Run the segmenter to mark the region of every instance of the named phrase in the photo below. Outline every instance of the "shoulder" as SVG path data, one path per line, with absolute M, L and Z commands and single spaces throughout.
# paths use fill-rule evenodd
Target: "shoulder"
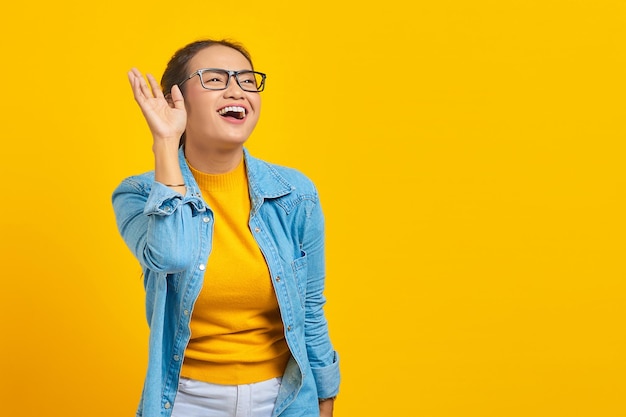
M 277 191 L 282 189 L 292 194 L 303 196 L 308 196 L 311 198 L 317 199 L 318 194 L 317 189 L 313 181 L 307 176 L 300 171 L 294 168 L 265 161 L 249 155 L 246 155 L 246 161 L 248 165 L 251 178 L 261 183 L 264 190 L 268 191 L 272 188 Z
M 296 189 L 302 191 L 307 190 L 311 192 L 316 192 L 316 187 L 313 181 L 307 176 L 296 168 L 270 163 L 266 163 L 282 177 L 287 181 L 296 187 Z

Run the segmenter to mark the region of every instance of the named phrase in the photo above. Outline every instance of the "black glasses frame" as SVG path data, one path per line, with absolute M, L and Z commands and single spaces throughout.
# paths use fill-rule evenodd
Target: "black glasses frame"
M 265 86 L 266 74 L 257 71 L 249 70 L 243 70 L 235 71 L 218 68 L 203 68 L 194 72 L 178 84 L 179 88 L 188 80 L 198 75 L 202 87 L 207 90 L 216 91 L 224 90 L 229 87 L 231 78 L 235 78 L 237 84 L 243 91 L 250 92 L 260 92 L 264 90 Z M 208 71 L 221 71 L 228 74 L 228 78 L 224 87 L 218 88 L 207 87 L 204 83 L 202 76 L 203 73 Z M 253 90 L 247 89 L 250 87 L 242 85 L 239 79 L 239 74 L 250 74 L 250 73 L 260 75 L 261 77 L 261 83 L 255 87 L 257 88 Z

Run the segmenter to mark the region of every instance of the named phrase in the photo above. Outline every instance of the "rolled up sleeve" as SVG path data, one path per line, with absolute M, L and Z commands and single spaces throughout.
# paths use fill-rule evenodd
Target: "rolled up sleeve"
M 158 272 L 174 273 L 187 269 L 194 259 L 190 244 L 198 233 L 198 227 L 194 225 L 193 218 L 199 209 L 204 209 L 203 203 L 194 195 L 183 195 L 160 183 L 137 178 L 130 178 L 123 181 L 113 193 L 112 200 L 119 231 L 126 244 L 142 266 Z

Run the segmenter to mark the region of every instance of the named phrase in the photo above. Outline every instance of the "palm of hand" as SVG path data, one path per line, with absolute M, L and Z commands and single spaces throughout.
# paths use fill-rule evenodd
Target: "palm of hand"
M 187 117 L 182 94 L 177 86 L 173 86 L 169 100 L 165 98 L 154 77 L 149 74 L 147 76 L 150 87 L 146 84 L 141 73 L 136 69 L 132 69 L 128 74 L 135 99 L 139 106 L 148 124 L 152 134 L 155 140 L 163 139 L 177 141 L 185 130 Z

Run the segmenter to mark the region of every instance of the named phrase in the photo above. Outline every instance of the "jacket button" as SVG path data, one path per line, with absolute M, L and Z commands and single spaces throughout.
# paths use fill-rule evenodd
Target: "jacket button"
M 208 223 L 210 222 L 210 218 L 208 216 L 204 216 L 206 217 L 203 217 L 203 221 L 204 223 Z
M 287 329 L 289 331 L 291 331 L 292 327 L 291 329 L 291 326 L 288 326 Z
M 200 264 L 198 268 L 202 271 L 206 269 L 204 268 L 206 268 L 204 264 Z
M 173 359 L 178 362 L 180 360 L 180 356 L 179 355 L 175 355 L 174 354 Z
M 183 312 L 183 313 L 185 316 L 189 316 L 189 310 L 187 309 L 186 308 Z
M 171 406 L 170 402 L 166 402 L 164 405 L 165 410 L 166 409 L 169 409 Z
M 260 233 L 260 228 L 257 227 L 253 230 L 258 233 L 259 231 Z
M 281 279 L 280 276 L 277 276 L 276 279 L 277 282 L 280 282 Z

